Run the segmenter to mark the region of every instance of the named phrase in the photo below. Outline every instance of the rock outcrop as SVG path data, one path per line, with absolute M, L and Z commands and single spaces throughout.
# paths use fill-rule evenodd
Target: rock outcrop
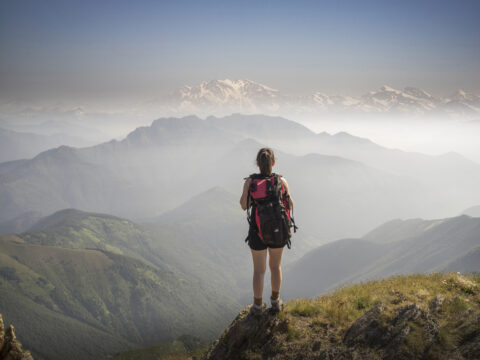
M 222 359 L 241 360 L 265 359 L 286 360 L 301 359 L 305 360 L 376 359 L 392 360 L 423 359 L 480 359 L 480 298 L 477 285 L 479 278 L 473 278 L 472 287 L 464 287 L 462 282 L 469 279 L 456 275 L 413 276 L 410 283 L 403 278 L 383 280 L 366 286 L 379 291 L 372 296 L 372 303 L 365 300 L 366 292 L 359 294 L 362 284 L 355 289 L 344 288 L 335 293 L 314 299 L 297 299 L 286 303 L 284 312 L 274 313 L 267 309 L 258 318 L 249 314 L 249 307 L 245 308 L 225 331 L 211 346 L 202 359 L 207 360 L 218 360 Z M 394 285 L 395 291 L 389 290 Z
M 382 304 L 378 304 L 357 320 L 350 327 L 345 334 L 343 342 L 350 347 L 363 346 L 382 349 L 385 358 L 390 359 L 411 359 L 413 354 L 416 357 L 423 357 L 423 353 L 437 340 L 437 336 L 439 332 L 439 325 L 437 320 L 415 303 L 403 306 L 395 309 L 393 316 L 389 318 L 385 315 L 383 319 L 382 318 L 386 309 Z M 406 348 L 409 341 L 408 336 L 414 337 L 417 343 L 421 343 L 422 345 L 418 352 L 410 346 Z
M 15 331 L 13 325 L 11 325 L 5 330 L 2 316 L 0 313 L 0 360 L 34 360 L 30 352 L 23 349 L 22 345 L 16 338 Z
M 249 314 L 250 306 L 243 310 L 226 330 L 223 334 L 212 346 L 207 353 L 204 359 L 241 359 L 248 358 L 250 354 L 259 353 L 271 355 L 275 355 L 278 346 L 277 345 L 278 340 L 276 335 L 281 334 L 287 328 L 288 324 L 286 321 L 282 321 L 276 314 L 270 311 L 264 311 L 262 315 L 258 317 Z

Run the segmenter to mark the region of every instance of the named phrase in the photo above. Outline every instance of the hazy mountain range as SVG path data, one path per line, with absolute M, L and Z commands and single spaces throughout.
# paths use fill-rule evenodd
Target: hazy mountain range
M 89 144 L 87 142 L 75 137 L 63 134 L 43 135 L 25 132 L 18 132 L 1 128 L 0 129 L 0 162 L 15 160 L 20 159 L 31 158 L 44 151 L 61 145 L 68 144 L 72 146 L 85 146 Z
M 235 80 L 226 79 L 205 81 L 195 85 L 186 85 L 176 90 L 167 96 L 159 98 L 154 101 L 159 105 L 165 105 L 175 112 L 181 112 L 218 114 L 220 112 L 224 114 L 235 112 L 252 113 L 288 113 L 292 112 L 301 113 L 331 112 L 336 113 L 381 113 L 442 116 L 464 117 L 478 119 L 480 112 L 480 96 L 459 90 L 446 97 L 439 97 L 433 96 L 423 89 L 409 86 L 403 89 L 396 89 L 386 85 L 377 90 L 373 90 L 360 96 L 351 96 L 327 94 L 315 92 L 307 96 L 293 96 L 270 87 L 247 79 L 241 79 Z
M 476 217 L 480 217 L 480 205 L 478 205 L 469 208 L 463 211 L 463 215 L 464 214 Z
M 60 209 L 71 208 L 112 214 L 138 220 L 152 218 L 215 186 L 219 186 L 240 197 L 244 176 L 257 171 L 254 161 L 258 149 L 264 145 L 273 146 L 277 151 L 278 164 L 274 170 L 286 176 L 291 186 L 298 219 L 303 235 L 318 238 L 317 243 L 349 236 L 357 236 L 384 222 L 396 217 L 447 217 L 480 202 L 480 166 L 454 153 L 438 156 L 431 156 L 388 149 L 367 140 L 344 133 L 332 135 L 325 133 L 316 134 L 300 124 L 279 117 L 234 115 L 222 118 L 210 117 L 204 120 L 193 116 L 181 118 L 164 118 L 154 121 L 151 126 L 137 128 L 121 141 L 114 140 L 91 147 L 73 148 L 64 146 L 46 151 L 31 159 L 13 161 L 0 164 L 0 222 L 6 227 L 10 221 L 20 224 L 23 214 L 39 213 L 45 216 Z M 303 150 L 307 155 L 291 155 Z
M 285 269 L 283 293 L 289 297 L 312 297 L 333 289 L 343 284 L 381 278 L 399 274 L 445 271 L 480 272 L 480 218 L 463 215 L 458 217 L 444 219 L 426 220 L 420 219 L 392 220 L 369 232 L 361 238 L 353 239 L 341 239 L 319 247 L 311 251 Z
M 8 133 L 8 137 L 18 138 L 20 143 L 24 144 L 23 154 L 42 140 L 43 142 L 54 141 L 57 145 L 84 146 L 93 145 L 110 138 L 105 132 L 103 132 L 105 125 L 113 121 L 108 114 L 100 114 L 86 111 L 80 108 L 66 109 L 55 107 L 46 109 L 34 107 L 22 107 L 25 106 L 21 103 L 14 106 L 14 108 L 7 111 L 0 106 L 0 127 L 5 134 L 6 131 L 15 132 L 15 134 Z M 33 139 L 32 144 L 26 144 L 24 138 L 28 137 L 33 138 L 35 134 L 37 139 Z M 117 117 L 118 122 L 122 122 L 122 116 Z M 7 153 L 9 161 L 13 154 Z
M 206 81 L 196 84 L 183 86 L 168 93 L 141 100 L 122 101 L 113 105 L 109 103 L 105 104 L 74 102 L 61 102 L 32 104 L 20 101 L 0 101 L 0 127 L 19 132 L 27 132 L 43 135 L 61 134 L 79 139 L 89 145 L 114 138 L 122 137 L 135 126 L 147 124 L 159 116 L 182 116 L 194 114 L 203 117 L 212 115 L 223 116 L 234 113 L 255 114 L 259 113 L 277 116 L 284 116 L 311 124 L 322 123 L 338 120 L 353 121 L 358 124 L 367 124 L 372 120 L 394 119 L 394 123 L 410 120 L 420 121 L 422 119 L 432 121 L 447 119 L 462 120 L 471 125 L 480 124 L 480 95 L 454 89 L 448 96 L 435 96 L 420 88 L 409 86 L 402 89 L 397 89 L 386 85 L 357 96 L 325 93 L 316 91 L 306 95 L 293 95 L 254 81 L 243 79 L 234 80 L 225 79 Z M 72 141 L 62 144 L 77 146 Z
M 251 258 L 246 244 L 247 222 L 238 202 L 245 177 L 257 171 L 255 159 L 258 148 L 267 145 L 274 148 L 276 160 L 275 172 L 285 175 L 292 191 L 295 217 L 300 229 L 292 239 L 292 249 L 285 253 L 283 297 L 315 296 L 345 283 L 409 272 L 450 271 L 479 271 L 480 219 L 467 216 L 450 217 L 463 209 L 472 214 L 480 202 L 480 166 L 456 153 L 433 156 L 385 148 L 369 140 L 346 133 L 316 133 L 297 123 L 280 117 L 236 114 L 224 117 L 159 118 L 147 126 L 138 127 L 124 138 L 81 148 L 62 146 L 44 151 L 31 158 L 0 163 L 0 232 L 17 234 L 0 236 L 0 306 L 7 321 L 14 323 L 25 337 L 21 341 L 39 358 L 96 358 L 122 350 L 172 339 L 184 333 L 212 339 L 228 324 L 242 305 L 251 302 Z M 58 340 L 52 346 L 45 338 Z

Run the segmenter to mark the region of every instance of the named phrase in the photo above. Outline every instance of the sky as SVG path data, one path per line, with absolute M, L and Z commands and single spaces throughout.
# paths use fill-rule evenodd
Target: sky
M 480 1 L 407 1 L 341 1 L 182 1 L 137 1 L 107 0 L 103 1 L 1 0 L 0 5 L 0 98 L 12 100 L 64 99 L 107 99 L 146 98 L 172 91 L 182 85 L 217 79 L 250 79 L 278 89 L 285 93 L 302 95 L 317 91 L 333 94 L 359 95 L 387 84 L 394 87 L 418 86 L 438 96 L 445 96 L 460 88 L 480 94 Z

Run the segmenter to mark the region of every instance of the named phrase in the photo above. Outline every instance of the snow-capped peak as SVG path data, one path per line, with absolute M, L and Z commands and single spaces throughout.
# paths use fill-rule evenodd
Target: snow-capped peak
M 398 90 L 391 87 L 387 85 L 383 85 L 380 89 L 381 91 L 388 92 L 392 92 L 399 93 L 402 92 Z
M 453 99 L 459 101 L 467 99 L 470 97 L 468 93 L 461 89 L 459 89 L 450 97 Z
M 238 112 L 243 113 L 260 113 L 276 115 L 286 112 L 312 113 L 329 111 L 338 112 L 345 112 L 378 113 L 382 112 L 397 113 L 408 113 L 421 115 L 433 112 L 451 115 L 468 113 L 472 116 L 480 112 L 480 96 L 459 90 L 450 98 L 436 98 L 424 90 L 419 88 L 408 86 L 401 91 L 385 84 L 376 90 L 357 97 L 327 94 L 319 92 L 315 92 L 305 96 L 293 96 L 285 94 L 276 89 L 248 79 L 236 79 L 226 78 L 215 80 L 205 81 L 195 85 L 186 85 L 180 88 L 168 97 L 169 107 L 180 113 L 193 113 L 209 115 L 221 115 Z
M 254 102 L 254 100 L 263 99 L 274 98 L 278 95 L 279 91 L 259 83 L 249 80 L 241 80 L 224 79 L 222 80 L 216 80 L 206 81 L 194 86 L 184 86 L 176 91 L 172 96 L 181 101 L 200 101 L 205 104 L 215 104 L 236 103 L 243 104 L 246 102 Z
M 408 94 L 415 97 L 425 99 L 433 99 L 433 96 L 424 90 L 422 89 L 408 86 L 404 88 L 404 93 Z

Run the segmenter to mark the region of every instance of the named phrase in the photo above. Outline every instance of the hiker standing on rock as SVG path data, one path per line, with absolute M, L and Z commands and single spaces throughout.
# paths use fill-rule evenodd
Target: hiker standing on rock
M 254 268 L 253 275 L 253 284 L 254 302 L 250 311 L 255 315 L 261 315 L 263 308 L 262 295 L 266 268 L 267 250 L 268 249 L 272 291 L 271 298 L 271 306 L 274 311 L 280 311 L 282 307 L 282 302 L 280 298 L 280 290 L 282 279 L 281 261 L 284 245 L 290 248 L 291 226 L 296 231 L 296 227 L 293 218 L 293 203 L 287 182 L 281 175 L 271 172 L 275 162 L 273 150 L 269 148 L 261 148 L 257 154 L 256 163 L 260 170 L 260 174 L 253 174 L 246 178 L 240 202 L 242 209 L 247 211 L 247 217 L 249 224 L 249 230 L 246 240 L 251 250 Z

